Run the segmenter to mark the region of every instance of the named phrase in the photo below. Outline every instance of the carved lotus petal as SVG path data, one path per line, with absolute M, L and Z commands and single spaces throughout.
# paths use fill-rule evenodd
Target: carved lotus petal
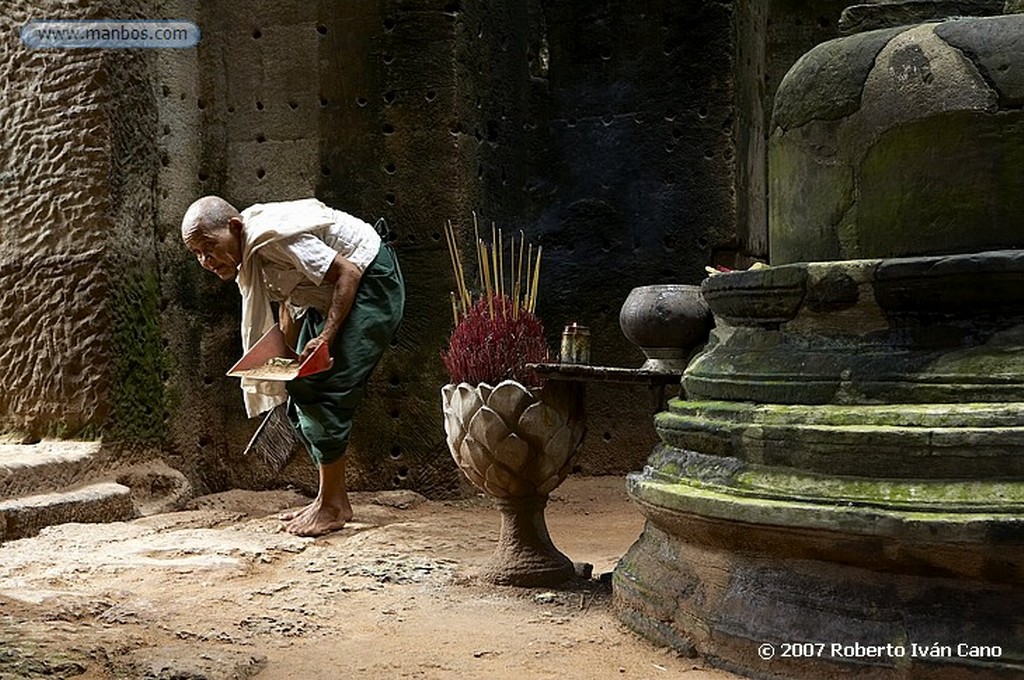
M 494 388 L 490 385 L 486 383 L 479 383 L 476 387 L 479 396 L 483 402 L 487 402 L 491 393 Z
M 475 413 L 483 404 L 482 400 L 477 389 L 470 385 L 465 383 L 460 383 L 457 387 L 452 400 L 452 407 L 457 416 L 461 419 L 463 423 L 467 424 Z
M 456 415 L 449 410 L 446 410 L 444 415 L 447 440 L 452 452 L 458 450 L 461 444 L 466 432 L 461 422 Z
M 542 402 L 536 402 L 526 408 L 520 418 L 516 428 L 517 432 L 533 446 L 544 450 L 547 442 L 551 437 L 564 423 L 564 418 L 554 409 Z
M 548 479 L 556 474 L 564 465 L 573 451 L 570 445 L 572 435 L 570 429 L 566 424 L 556 430 L 546 442 L 544 455 L 538 456 L 536 465 L 531 476 L 532 480 L 539 486 L 543 485 Z
M 468 431 L 469 435 L 487 449 L 495 451 L 502 441 L 511 433 L 500 414 L 484 405 L 476 413 L 469 422 Z
M 523 470 L 531 460 L 529 444 L 514 433 L 510 433 L 493 451 L 494 459 L 515 473 L 521 474 L 527 471 Z
M 507 472 L 502 466 L 495 464 L 487 468 L 484 478 L 485 482 L 484 487 L 487 492 L 497 497 L 502 498 L 511 496 L 511 488 L 515 483 L 514 477 Z
M 488 406 L 501 414 L 510 424 L 518 421 L 524 410 L 532 403 L 537 401 L 536 397 L 526 388 L 518 382 L 507 380 L 498 384 L 485 400 Z
M 460 456 L 457 462 L 462 469 L 470 468 L 475 471 L 477 475 L 481 480 L 485 477 L 487 469 L 491 466 L 490 455 L 482 445 L 471 437 L 466 437 L 463 441 L 459 449 Z

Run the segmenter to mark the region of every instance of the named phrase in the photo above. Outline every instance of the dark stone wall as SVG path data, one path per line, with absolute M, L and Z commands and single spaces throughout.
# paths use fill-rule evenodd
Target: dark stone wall
M 709 262 L 743 263 L 747 254 L 764 254 L 764 119 L 774 86 L 796 56 L 835 29 L 822 23 L 809 3 L 633 3 L 532 0 L 520 3 L 461 3 L 451 0 L 357 0 L 345 3 L 259 2 L 243 7 L 223 0 L 194 7 L 182 0 L 174 10 L 199 22 L 205 38 L 194 56 L 162 56 L 157 69 L 162 159 L 158 213 L 165 306 L 164 335 L 175 364 L 168 382 L 174 457 L 202 490 L 275 483 L 269 471 L 239 455 L 256 423 L 245 420 L 236 384 L 222 373 L 237 357 L 237 292 L 199 269 L 177 242 L 177 221 L 191 199 L 218 192 L 239 206 L 311 195 L 369 220 L 383 215 L 391 225 L 408 286 L 407 319 L 377 372 L 353 435 L 350 480 L 354 488 L 407 487 L 441 497 L 466 488 L 444 445 L 438 389 L 446 380 L 438 355 L 450 331 L 448 293 L 454 286 L 442 232 L 447 219 L 454 223 L 464 250 L 471 247 L 474 211 L 488 234 L 492 222 L 509 234 L 520 230 L 545 249 L 538 311 L 556 349 L 562 325 L 575 320 L 592 328 L 593 363 L 638 367 L 644 359 L 618 329 L 618 310 L 633 286 L 668 282 L 697 283 Z M 593 385 L 588 390 L 589 429 L 576 469 L 588 473 L 621 473 L 641 466 L 655 440 L 647 388 Z M 316 483 L 306 460 L 286 469 L 285 480 L 308 487 Z
M 458 123 L 463 164 L 469 169 L 473 206 L 488 226 L 493 220 L 507 232 L 523 229 L 529 240 L 544 247 L 538 310 L 554 347 L 565 324 L 574 320 L 591 328 L 593 364 L 639 367 L 643 356 L 625 340 L 618 326 L 619 308 L 633 286 L 668 282 L 698 283 L 717 249 L 734 247 L 736 228 L 732 7 L 721 3 L 681 3 L 552 2 L 529 2 L 516 10 L 473 4 L 460 16 L 458 66 L 463 92 Z M 576 468 L 588 473 L 619 472 L 640 466 L 654 440 L 647 388 L 593 384 L 587 387 L 588 430 Z

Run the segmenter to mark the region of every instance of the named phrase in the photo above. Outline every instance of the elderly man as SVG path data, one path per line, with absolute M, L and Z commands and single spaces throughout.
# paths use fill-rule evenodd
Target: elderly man
M 207 196 L 191 204 L 182 221 L 182 239 L 201 265 L 225 281 L 235 279 L 242 295 L 242 346 L 246 352 L 274 323 L 270 301 L 279 302 L 280 328 L 303 360 L 324 343 L 335 362 L 329 371 L 289 381 L 282 390 L 280 383 L 243 379 L 242 388 L 248 414 L 252 417 L 288 400 L 289 418 L 319 469 L 319 494 L 309 506 L 281 517 L 287 532 L 307 537 L 340 529 L 353 516 L 345 483 L 345 454 L 355 409 L 364 395 L 367 379 L 394 335 L 402 316 L 405 296 L 403 279 L 393 250 L 370 224 L 311 199 L 254 205 L 240 212 L 219 196 Z

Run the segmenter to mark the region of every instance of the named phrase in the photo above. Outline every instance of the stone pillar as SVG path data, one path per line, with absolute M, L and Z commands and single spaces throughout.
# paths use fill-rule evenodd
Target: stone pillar
M 0 333 L 4 338 L 0 376 L 0 428 L 28 441 L 43 436 L 97 436 L 103 428 L 111 438 L 129 438 L 152 444 L 163 438 L 162 348 L 159 336 L 156 277 L 152 257 L 155 150 L 155 106 L 146 76 L 149 55 L 95 50 L 29 50 L 17 41 L 18 28 L 31 18 L 92 18 L 98 16 L 137 16 L 127 2 L 16 2 L 7 6 L 0 21 L 9 38 L 0 49 L 0 70 L 6 86 L 0 94 L 0 123 L 5 131 L 3 180 L 0 184 L 0 310 Z

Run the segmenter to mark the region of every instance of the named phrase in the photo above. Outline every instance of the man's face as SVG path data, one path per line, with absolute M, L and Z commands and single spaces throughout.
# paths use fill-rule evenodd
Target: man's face
M 206 269 L 214 273 L 225 282 L 235 278 L 241 259 L 239 239 L 231 228 L 223 228 L 215 231 L 211 234 L 197 233 L 185 241 L 186 247 L 194 254 L 201 265 Z

